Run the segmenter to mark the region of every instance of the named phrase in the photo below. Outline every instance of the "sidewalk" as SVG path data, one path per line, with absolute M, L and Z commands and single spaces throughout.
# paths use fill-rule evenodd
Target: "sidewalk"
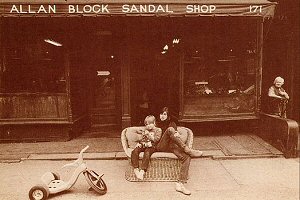
M 148 200 L 172 199 L 177 200 L 187 199 L 192 200 L 251 200 L 255 199 L 262 200 L 299 200 L 299 159 L 286 159 L 282 157 L 282 153 L 254 135 L 228 135 L 224 136 L 203 136 L 194 138 L 194 148 L 204 150 L 204 158 L 192 159 L 189 174 L 189 178 L 187 186 L 192 192 L 192 196 L 186 196 L 175 191 L 173 182 L 129 182 L 125 180 L 125 171 L 129 164 L 121 146 L 120 138 L 79 138 L 66 142 L 19 143 L 0 144 L 1 153 L 0 158 L 0 200 L 13 200 L 28 199 L 28 192 L 30 188 L 40 182 L 41 176 L 48 171 L 55 171 L 59 172 L 63 180 L 68 180 L 73 169 L 60 169 L 63 165 L 78 157 L 79 151 L 87 145 L 91 146 L 84 155 L 85 160 L 90 168 L 100 173 L 104 173 L 104 179 L 108 187 L 108 193 L 103 196 L 99 196 L 95 193 L 88 190 L 88 185 L 82 175 L 70 191 L 51 196 L 48 200 L 84 200 L 88 199 L 117 200 L 129 200 L 133 199 Z
M 125 160 L 86 160 L 88 166 L 99 173 L 104 173 L 103 178 L 107 185 L 109 191 L 104 196 L 100 196 L 92 191 L 88 191 L 89 186 L 81 174 L 78 180 L 70 190 L 57 195 L 50 196 L 48 200 L 94 200 L 98 199 L 105 200 L 130 200 L 134 199 L 145 200 L 159 200 L 163 199 L 182 200 L 186 199 L 193 200 L 295 200 L 299 199 L 299 162 L 294 159 L 276 158 L 236 159 L 238 160 L 215 160 L 207 158 L 202 158 L 198 159 L 192 159 L 190 170 L 190 177 L 186 186 L 192 191 L 192 196 L 186 196 L 175 191 L 174 182 L 130 182 L 126 181 L 124 176 L 125 170 L 129 163 Z M 30 188 L 40 182 L 41 176 L 48 171 L 57 171 L 60 173 L 62 180 L 68 180 L 71 174 L 72 170 L 68 168 L 61 170 L 60 168 L 70 161 L 36 160 L 25 160 L 19 163 L 0 163 L 0 200 L 13 200 L 28 199 L 28 192 Z
M 95 160 L 100 159 L 105 159 L 109 160 L 114 159 L 126 159 L 121 143 L 121 138 L 112 138 L 104 137 L 102 138 L 77 138 L 64 142 L 48 142 L 26 143 L 4 143 L 0 144 L 0 162 L 19 162 L 26 159 L 33 160 L 65 160 L 76 159 L 80 150 L 88 144 L 90 147 L 85 154 L 85 159 Z M 204 153 L 204 157 L 209 157 L 215 159 L 227 159 L 250 158 L 261 158 L 282 157 L 282 153 L 255 135 L 243 134 L 238 135 L 206 136 L 200 136 L 194 137 L 193 147 L 202 150 Z

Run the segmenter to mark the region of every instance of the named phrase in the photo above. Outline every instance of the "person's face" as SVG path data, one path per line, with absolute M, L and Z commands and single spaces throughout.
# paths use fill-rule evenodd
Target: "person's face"
M 148 123 L 146 124 L 146 128 L 147 130 L 151 130 L 154 129 L 155 125 L 155 123 L 153 122 Z
M 167 120 L 168 116 L 167 112 L 165 110 L 164 112 L 160 114 L 160 120 L 163 121 Z
M 276 81 L 275 84 L 276 87 L 280 87 L 285 83 L 282 81 Z

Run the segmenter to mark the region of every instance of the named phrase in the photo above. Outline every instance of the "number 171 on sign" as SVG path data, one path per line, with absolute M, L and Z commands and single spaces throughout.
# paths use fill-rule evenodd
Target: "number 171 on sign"
M 253 13 L 261 13 L 262 11 L 262 6 L 260 5 L 261 6 L 257 5 L 250 5 L 249 8 L 250 12 Z

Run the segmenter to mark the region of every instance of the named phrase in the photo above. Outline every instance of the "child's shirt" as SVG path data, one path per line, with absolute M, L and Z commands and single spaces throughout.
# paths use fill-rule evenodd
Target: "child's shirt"
M 148 130 L 144 130 L 142 134 L 142 138 L 139 142 L 139 144 L 141 144 L 143 148 L 152 147 L 156 145 L 159 141 L 161 137 L 162 133 L 161 129 L 156 127 L 152 128 L 154 129 Z

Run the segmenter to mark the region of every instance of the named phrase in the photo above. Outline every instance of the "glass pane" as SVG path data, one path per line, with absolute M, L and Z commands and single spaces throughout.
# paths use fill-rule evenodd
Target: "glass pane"
M 49 30 L 43 24 L 41 19 L 35 21 L 33 20 L 24 20 L 13 19 L 5 21 L 4 42 L 5 40 L 4 65 L 5 69 L 3 75 L 3 82 L 1 87 L 4 92 L 65 92 L 64 56 L 63 52 L 63 48 L 59 42 L 62 42 L 61 34 L 57 33 L 57 31 Z M 21 31 L 15 31 L 17 26 Z
M 254 20 L 244 20 L 235 19 L 233 20 L 220 18 L 215 21 L 208 20 L 198 25 L 200 29 L 193 32 L 187 31 L 183 31 L 182 38 L 184 59 L 183 60 L 183 71 L 184 109 L 184 113 L 190 115 L 212 115 L 238 113 L 245 113 L 254 112 L 256 103 L 256 71 L 257 67 L 256 54 L 256 24 Z

